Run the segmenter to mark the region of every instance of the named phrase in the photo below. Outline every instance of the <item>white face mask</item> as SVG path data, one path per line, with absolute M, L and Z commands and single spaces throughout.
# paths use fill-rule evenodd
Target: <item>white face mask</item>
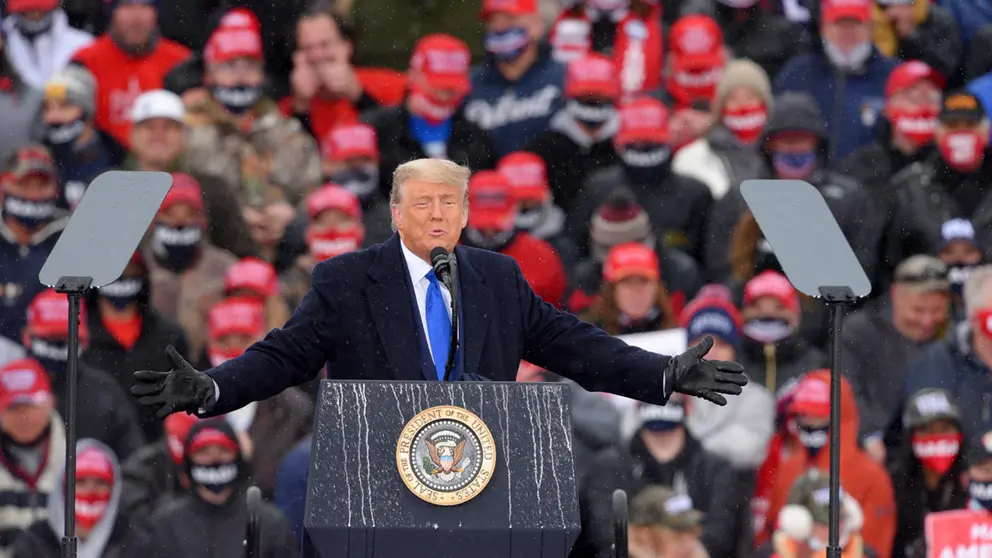
M 852 72 L 861 71 L 872 53 L 872 44 L 869 40 L 846 52 L 825 40 L 823 42 L 824 51 L 833 66 L 838 69 L 845 72 Z

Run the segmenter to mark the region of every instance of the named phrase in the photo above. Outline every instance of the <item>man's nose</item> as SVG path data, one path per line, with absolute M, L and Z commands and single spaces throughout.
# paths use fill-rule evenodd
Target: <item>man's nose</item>
M 431 218 L 433 220 L 443 220 L 444 215 L 441 209 L 441 203 L 439 200 L 432 203 Z

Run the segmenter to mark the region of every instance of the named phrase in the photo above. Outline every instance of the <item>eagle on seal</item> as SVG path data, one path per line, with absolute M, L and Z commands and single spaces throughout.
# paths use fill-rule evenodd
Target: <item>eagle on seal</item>
M 436 444 L 429 440 L 426 441 L 430 458 L 435 467 L 433 475 L 460 473 L 464 470 L 456 466 L 462 461 L 466 440 L 462 439 L 456 443 L 452 440 L 445 440 L 441 441 Z

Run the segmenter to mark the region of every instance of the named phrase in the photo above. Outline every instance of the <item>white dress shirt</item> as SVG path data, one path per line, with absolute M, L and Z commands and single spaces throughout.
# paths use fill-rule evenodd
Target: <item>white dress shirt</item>
M 427 338 L 427 345 L 433 360 L 433 351 L 430 340 L 426 314 L 426 304 L 427 292 L 430 282 L 426 276 L 434 267 L 411 252 L 401 240 L 401 248 L 411 280 L 423 329 Z M 439 285 L 449 319 L 451 321 L 451 297 L 450 293 L 443 283 L 438 280 Z M 450 342 L 446 338 L 445 343 Z

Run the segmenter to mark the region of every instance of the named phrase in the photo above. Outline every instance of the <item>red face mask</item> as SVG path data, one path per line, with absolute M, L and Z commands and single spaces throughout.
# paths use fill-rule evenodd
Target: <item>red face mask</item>
M 924 107 L 914 110 L 890 109 L 889 119 L 894 129 L 904 136 L 916 147 L 921 147 L 932 139 L 938 122 L 938 111 L 932 107 Z
M 938 143 L 939 150 L 947 165 L 959 171 L 966 172 L 971 171 L 980 166 L 985 149 L 988 143 L 988 138 L 980 133 L 968 131 L 956 132 L 946 134 Z
M 219 366 L 227 361 L 237 357 L 244 353 L 244 349 L 208 349 L 208 356 L 211 366 L 214 367 Z
M 729 130 L 743 143 L 750 144 L 758 139 L 767 121 L 767 109 L 763 104 L 731 110 L 725 109 L 722 115 L 722 121 L 724 125 Z
M 90 530 L 103 518 L 109 505 L 111 493 L 106 494 L 90 493 L 92 494 L 77 493 L 75 504 L 75 515 L 77 523 L 84 528 Z
M 975 327 L 985 336 L 990 339 L 992 339 L 992 309 L 988 309 L 984 310 L 979 310 L 975 315 Z
M 454 113 L 461 103 L 464 96 L 457 96 L 449 100 L 441 100 L 418 84 L 412 84 L 410 91 L 410 110 L 416 115 L 425 119 L 428 123 L 436 125 L 449 119 Z
M 959 453 L 961 442 L 963 438 L 961 433 L 945 434 L 918 434 L 912 435 L 912 446 L 914 454 L 921 463 L 923 467 L 940 475 L 945 474 L 950 468 Z
M 323 230 L 312 231 L 307 234 L 307 243 L 311 254 L 318 262 L 346 253 L 358 250 L 363 242 L 363 235 L 360 228 L 355 227 L 344 231 L 331 228 Z

